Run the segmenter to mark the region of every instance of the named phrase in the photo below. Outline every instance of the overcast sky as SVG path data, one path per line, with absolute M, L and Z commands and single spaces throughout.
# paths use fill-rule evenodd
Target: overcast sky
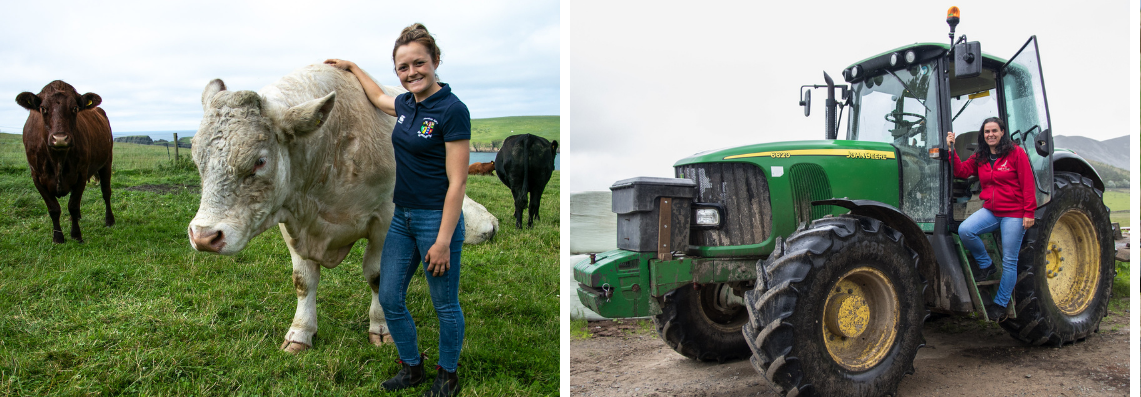
M 918 42 L 949 43 L 946 11 L 952 4 L 961 8 L 961 21 L 955 33 L 981 43 L 982 51 L 1009 60 L 1032 34 L 1038 38 L 1054 134 L 1106 140 L 1130 134 L 1131 101 L 1137 93 L 1126 89 L 1137 67 L 1130 67 L 1130 55 L 1139 51 L 1129 38 L 1138 30 L 1129 20 L 1139 12 L 1128 0 L 1056 3 L 1035 1 L 873 2 L 688 2 L 683 6 L 648 8 L 635 4 L 593 0 L 571 2 L 569 31 L 570 107 L 563 163 L 569 177 L 569 191 L 606 190 L 614 181 L 637 176 L 671 176 L 673 162 L 700 151 L 755 143 L 823 138 L 824 89 L 814 92 L 812 115 L 806 119 L 797 99 L 800 85 L 824 83 L 822 72 L 826 71 L 840 84 L 844 66 L 893 48 Z
M 414 22 L 424 23 L 442 48 L 441 77 L 468 106 L 473 118 L 559 114 L 559 5 L 557 1 L 358 1 L 145 1 L 103 1 L 69 2 L 7 1 L 3 2 L 4 23 L 0 24 L 0 97 L 7 104 L 0 106 L 0 131 L 19 134 L 29 113 L 15 103 L 15 97 L 22 91 L 37 93 L 49 82 L 58 78 L 72 84 L 81 93 L 99 93 L 115 133 L 137 131 L 196 130 L 202 115 L 200 93 L 211 79 L 222 78 L 231 90 L 258 90 L 295 69 L 333 57 L 355 61 L 382 84 L 399 85 L 392 70 L 391 47 L 402 28 Z

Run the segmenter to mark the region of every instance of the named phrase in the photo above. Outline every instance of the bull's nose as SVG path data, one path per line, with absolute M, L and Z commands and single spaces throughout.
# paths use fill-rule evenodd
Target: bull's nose
M 206 230 L 196 233 L 194 227 L 189 227 L 188 232 L 189 238 L 193 248 L 199 251 L 218 253 L 225 244 L 223 233 L 219 230 Z
M 50 138 L 50 142 L 51 146 L 60 147 L 64 147 L 69 146 L 71 141 L 69 135 L 61 133 L 53 133 Z

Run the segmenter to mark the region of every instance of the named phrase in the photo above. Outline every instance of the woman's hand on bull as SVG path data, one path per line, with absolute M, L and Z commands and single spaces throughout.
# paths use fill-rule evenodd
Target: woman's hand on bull
M 350 61 L 338 59 L 326 59 L 324 63 L 334 67 L 342 70 L 351 71 L 351 68 L 356 65 Z
M 1028 229 L 1033 226 L 1035 222 L 1035 218 L 1023 218 L 1023 225 L 1024 229 Z
M 954 133 L 952 132 L 947 132 L 947 136 L 946 139 L 948 148 L 953 147 L 954 145 L 955 140 Z
M 450 269 L 450 244 L 445 243 L 435 242 L 425 255 L 424 260 L 428 265 L 426 271 L 436 277 L 441 276 Z

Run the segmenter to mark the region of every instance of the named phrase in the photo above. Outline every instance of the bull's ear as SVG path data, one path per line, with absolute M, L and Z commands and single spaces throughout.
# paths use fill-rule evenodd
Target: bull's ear
M 215 79 L 208 83 L 208 84 L 204 90 L 202 96 L 202 103 L 205 110 L 211 98 L 216 94 L 221 91 L 225 91 L 226 87 L 224 83 L 221 79 Z
M 284 121 L 285 125 L 291 128 L 295 137 L 302 137 L 320 128 L 325 122 L 333 109 L 336 95 L 334 91 L 324 97 L 315 99 L 290 108 L 285 113 Z
M 97 94 L 89 92 L 81 96 L 79 103 L 80 110 L 84 110 L 91 109 L 100 105 L 101 103 L 101 97 Z
M 41 99 L 33 93 L 29 92 L 21 92 L 16 98 L 16 102 L 21 106 L 28 110 L 33 111 L 38 111 L 41 103 Z
M 552 140 L 551 147 L 551 152 L 553 153 L 557 153 L 559 145 L 557 140 Z

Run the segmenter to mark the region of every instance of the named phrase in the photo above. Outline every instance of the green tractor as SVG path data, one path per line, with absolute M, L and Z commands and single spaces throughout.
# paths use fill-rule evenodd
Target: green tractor
M 610 318 L 653 316 L 659 336 L 675 351 L 692 359 L 717 362 L 749 358 L 756 370 L 785 395 L 847 395 L 876 396 L 894 393 L 904 374 L 911 373 L 917 349 L 925 344 L 921 327 L 930 312 L 986 318 L 984 303 L 994 296 L 1000 273 L 987 280 L 975 280 L 971 270 L 978 266 L 957 237 L 958 225 L 981 206 L 977 179 L 954 179 L 947 155 L 954 150 L 964 160 L 973 152 L 981 120 L 994 115 L 1004 120 L 1015 143 L 1025 149 L 1035 173 L 1038 206 L 1034 225 L 1025 234 L 1019 254 L 1017 281 L 1002 329 L 1027 344 L 1056 346 L 1084 339 L 1097 329 L 1106 312 L 1115 271 L 1113 232 L 1107 207 L 1102 203 L 1103 182 L 1090 164 L 1071 151 L 1055 150 L 1035 36 L 1009 60 L 981 53 L 979 42 L 953 41 L 958 9 L 949 16 L 951 44 L 921 43 L 897 48 L 854 63 L 842 72 L 846 84 L 835 84 L 826 72 L 826 84 L 801 87 L 801 103 L 809 115 L 812 88 L 826 88 L 825 140 L 765 143 L 699 153 L 675 163 L 675 178 L 640 177 L 616 182 L 612 187 L 612 211 L 618 214 L 618 249 L 594 255 L 574 265 L 578 296 L 585 306 Z M 997 267 L 1001 261 L 999 233 L 983 237 Z M 844 110 L 847 114 L 847 139 L 837 139 Z M 949 130 L 957 134 L 955 147 L 948 147 L 944 138 Z

